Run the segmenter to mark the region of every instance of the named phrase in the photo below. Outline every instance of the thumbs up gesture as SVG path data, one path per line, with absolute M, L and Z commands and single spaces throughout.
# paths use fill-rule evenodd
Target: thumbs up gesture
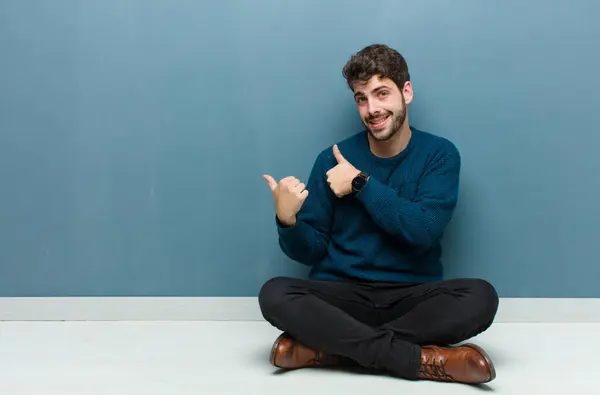
M 352 193 L 352 182 L 354 178 L 360 174 L 360 171 L 358 170 L 344 158 L 337 145 L 333 145 L 333 152 L 338 164 L 327 172 L 327 181 L 334 194 L 339 198 Z
M 304 183 L 292 176 L 283 178 L 278 184 L 272 176 L 264 174 L 264 178 L 272 192 L 274 199 L 277 217 L 284 225 L 291 226 L 295 225 L 296 221 L 296 215 L 300 210 L 309 193 Z

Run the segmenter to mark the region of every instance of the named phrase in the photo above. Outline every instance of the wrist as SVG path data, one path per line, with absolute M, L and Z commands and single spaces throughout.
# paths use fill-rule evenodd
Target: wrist
M 283 217 L 283 218 L 278 215 L 277 216 L 277 217 L 281 225 L 285 227 L 290 227 L 295 226 L 296 222 L 296 216 L 288 217 Z
M 359 171 L 352 181 L 351 190 L 352 188 L 352 195 L 356 195 L 362 191 L 362 190 L 370 179 L 370 175 L 362 171 Z

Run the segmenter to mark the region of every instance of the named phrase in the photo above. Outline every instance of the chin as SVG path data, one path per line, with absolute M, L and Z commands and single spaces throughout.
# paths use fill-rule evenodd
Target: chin
M 374 130 L 369 129 L 369 133 L 373 139 L 377 141 L 381 141 L 381 142 L 389 140 L 394 134 L 392 131 L 388 130 L 372 131 Z

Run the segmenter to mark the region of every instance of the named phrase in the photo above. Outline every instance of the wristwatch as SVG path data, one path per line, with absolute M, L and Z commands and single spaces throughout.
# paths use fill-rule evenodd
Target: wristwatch
M 369 174 L 365 173 L 366 172 L 362 172 L 354 178 L 352 182 L 352 186 L 353 194 L 355 195 L 362 190 L 362 189 L 366 184 L 369 178 Z

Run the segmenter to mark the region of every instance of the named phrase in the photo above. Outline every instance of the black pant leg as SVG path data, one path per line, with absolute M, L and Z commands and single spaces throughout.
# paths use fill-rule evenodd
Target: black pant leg
M 259 294 L 259 304 L 264 318 L 278 329 L 287 332 L 303 344 L 326 353 L 348 358 L 367 368 L 384 371 L 408 379 L 415 379 L 420 365 L 420 347 L 397 338 L 390 328 L 375 328 L 378 316 L 368 289 L 355 284 L 345 282 L 315 281 L 280 277 L 269 280 L 263 286 Z
M 392 330 L 400 339 L 420 345 L 447 345 L 459 343 L 483 332 L 491 326 L 498 309 L 499 299 L 494 287 L 486 281 L 478 279 L 454 279 L 428 284 L 421 284 L 403 288 L 391 288 L 380 293 L 379 303 L 388 307 L 381 311 L 381 321 L 385 323 L 379 328 Z

